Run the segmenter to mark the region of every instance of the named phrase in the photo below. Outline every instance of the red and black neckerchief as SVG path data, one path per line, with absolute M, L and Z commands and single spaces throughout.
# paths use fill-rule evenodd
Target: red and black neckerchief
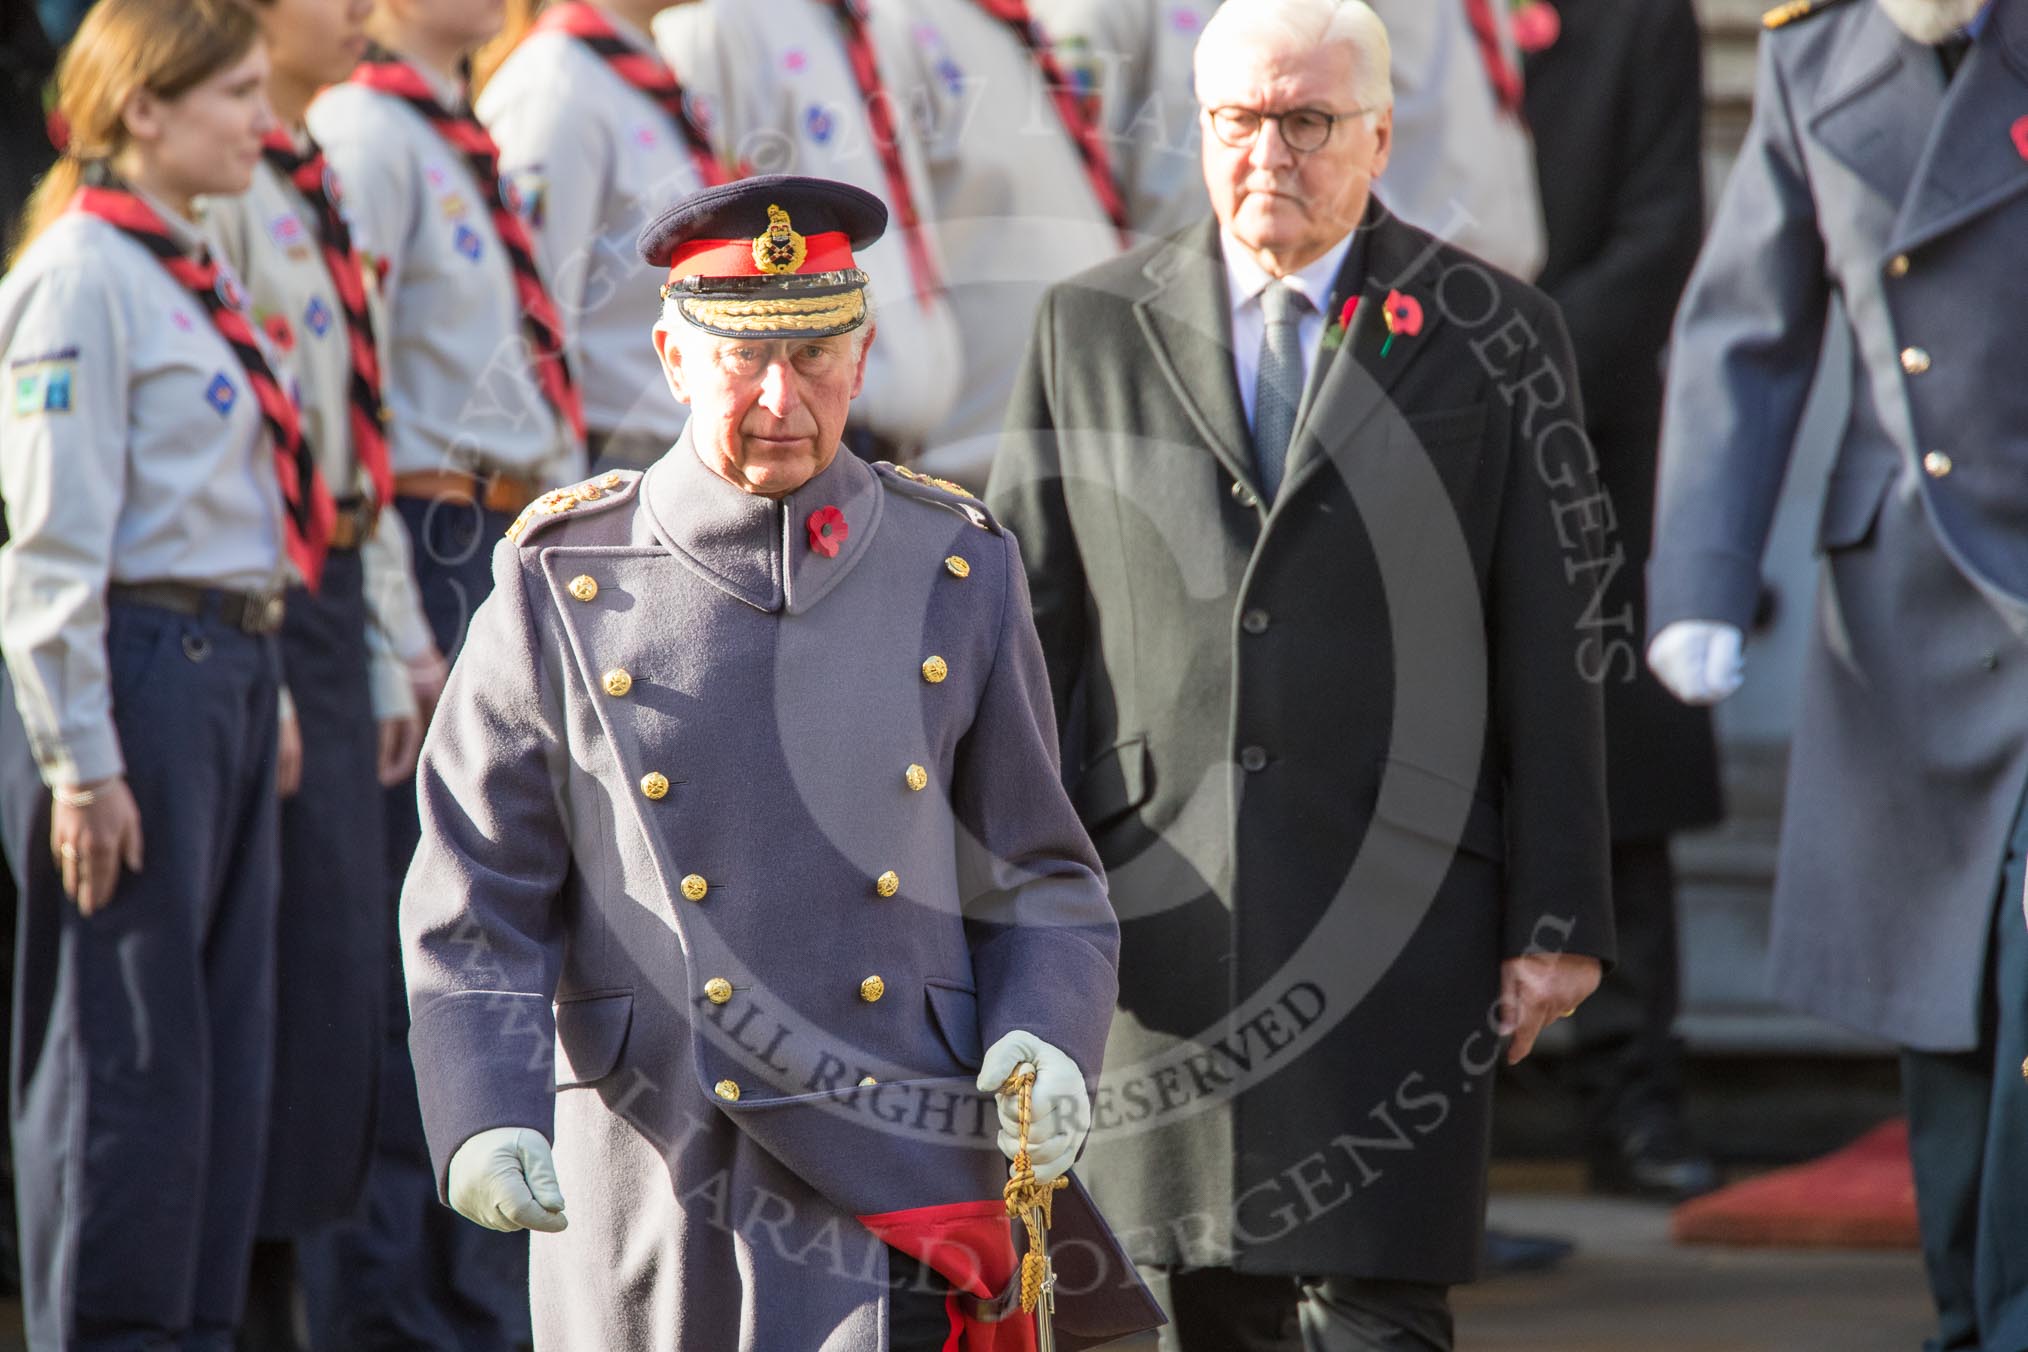
M 1523 87 L 1520 73 L 1508 58 L 1500 42 L 1491 0 L 1466 0 L 1466 11 L 1479 53 L 1498 105 L 1504 113 L 1518 118 L 1523 115 Z
M 351 81 L 405 102 L 462 158 L 487 199 L 491 222 L 511 264 L 525 328 L 534 350 L 534 373 L 544 397 L 581 442 L 585 433 L 581 396 L 565 355 L 564 333 L 555 304 L 537 269 L 526 227 L 499 175 L 497 146 L 481 124 L 464 108 L 450 112 L 440 104 L 422 75 L 401 59 L 377 50 L 355 68 Z
M 918 299 L 925 309 L 944 289 L 939 269 L 933 256 L 902 157 L 892 102 L 884 88 L 874 47 L 862 7 L 864 0 L 826 0 L 840 19 L 849 61 L 867 115 L 871 137 L 880 155 L 891 208 L 900 226 Z
M 336 179 L 314 139 L 307 139 L 308 151 L 299 150 L 288 132 L 277 127 L 262 143 L 265 161 L 294 185 L 312 207 L 323 257 L 347 325 L 351 371 L 348 408 L 354 455 L 372 482 L 376 505 L 384 507 L 393 501 L 394 488 L 390 457 L 384 431 L 381 377 L 373 323 L 367 302 L 362 261 L 353 246 L 349 226 L 340 208 Z
M 689 110 L 684 89 L 673 70 L 655 54 L 647 52 L 620 36 L 606 15 L 583 0 L 567 0 L 544 9 L 531 31 L 560 31 L 578 40 L 612 70 L 622 81 L 660 107 L 680 133 L 704 186 L 717 186 L 738 177 L 715 156 L 705 132 Z
M 1080 154 L 1093 193 L 1125 243 L 1130 238 L 1130 224 L 1100 128 L 1062 71 L 1047 37 L 1028 10 L 1026 0 L 978 0 L 982 8 L 1014 30 L 1027 49 L 1055 105 L 1067 133 Z
M 257 342 L 238 293 L 206 249 L 194 258 L 185 252 L 155 209 L 130 191 L 118 186 L 80 187 L 69 209 L 98 217 L 142 245 L 159 260 L 172 277 L 196 297 L 238 359 L 255 396 L 273 447 L 276 476 L 285 507 L 287 553 L 309 589 L 317 589 L 336 514 L 334 503 L 301 432 L 298 410 L 277 380 Z

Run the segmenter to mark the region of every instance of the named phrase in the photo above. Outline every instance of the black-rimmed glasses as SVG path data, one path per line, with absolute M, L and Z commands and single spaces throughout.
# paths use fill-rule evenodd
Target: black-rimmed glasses
M 1326 144 L 1338 122 L 1365 115 L 1372 110 L 1363 108 L 1344 113 L 1334 113 L 1318 108 L 1298 108 L 1276 114 L 1233 105 L 1206 110 L 1213 133 L 1221 143 L 1238 150 L 1252 146 L 1266 121 L 1276 123 L 1283 143 L 1292 151 L 1299 153 L 1315 152 Z

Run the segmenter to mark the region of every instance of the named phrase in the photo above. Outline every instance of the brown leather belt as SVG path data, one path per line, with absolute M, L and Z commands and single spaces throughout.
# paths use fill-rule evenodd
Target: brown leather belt
M 340 551 L 356 550 L 372 538 L 377 528 L 378 505 L 361 496 L 337 502 L 337 513 L 329 541 L 329 549 Z
M 399 496 L 466 504 L 478 504 L 486 510 L 505 515 L 517 515 L 544 492 L 535 480 L 496 471 L 479 474 L 457 470 L 435 470 L 400 474 L 395 477 L 395 492 Z
M 245 592 L 203 587 L 186 583 L 165 581 L 148 583 L 108 585 L 108 596 L 111 601 L 147 606 L 189 616 L 213 617 L 226 626 L 254 636 L 273 634 L 281 628 L 286 610 L 282 592 Z

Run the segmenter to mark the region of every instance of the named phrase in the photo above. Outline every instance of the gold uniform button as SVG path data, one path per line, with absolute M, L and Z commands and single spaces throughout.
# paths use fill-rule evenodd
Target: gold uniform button
M 860 1087 L 872 1087 L 878 1084 L 876 1077 L 869 1075 L 864 1077 L 858 1082 Z
M 624 668 L 616 668 L 605 673 L 602 679 L 604 688 L 609 695 L 617 698 L 627 696 L 633 687 L 633 678 Z
M 931 656 L 922 664 L 922 675 L 926 682 L 933 684 L 942 683 L 948 676 L 948 665 L 941 656 Z
M 956 578 L 964 579 L 970 576 L 971 566 L 967 560 L 961 556 L 954 555 L 945 559 L 945 566 L 949 573 Z
M 658 772 L 651 772 L 641 778 L 640 785 L 641 791 L 648 799 L 658 801 L 664 798 L 669 791 L 670 783 L 664 775 Z
M 715 1094 L 723 1100 L 730 1102 L 738 1102 L 741 1092 L 739 1085 L 730 1079 L 718 1081 L 714 1089 Z
M 694 902 L 704 901 L 709 889 L 708 881 L 703 877 L 694 873 L 683 878 L 679 886 L 684 898 Z
M 578 575 L 568 585 L 568 591 L 578 601 L 587 603 L 593 601 L 599 593 L 599 585 L 590 575 Z
M 905 773 L 905 781 L 907 788 L 911 791 L 919 792 L 926 788 L 928 783 L 928 774 L 925 768 L 918 764 L 910 764 Z
M 898 893 L 900 883 L 897 873 L 891 870 L 882 873 L 875 881 L 875 889 L 878 895 L 883 898 L 891 898 Z
M 1911 346 L 1902 350 L 1900 357 L 1900 361 L 1905 373 L 1912 375 L 1919 375 L 1928 371 L 1932 364 L 1929 354 L 1923 348 Z
M 881 977 L 874 975 L 864 979 L 859 988 L 859 994 L 862 1001 L 869 1003 L 878 1002 L 883 996 L 885 992 L 885 984 Z
M 1892 258 L 1887 266 L 1887 272 L 1890 277 L 1899 279 L 1906 276 L 1910 269 L 1911 261 L 1907 254 L 1898 254 Z
M 1953 468 L 1953 461 L 1949 455 L 1940 451 L 1931 451 L 1924 456 L 1923 463 L 1924 470 L 1932 477 L 1940 479 L 1949 475 Z
M 735 990 L 729 981 L 721 977 L 715 977 L 705 982 L 704 991 L 707 1000 L 716 1005 L 724 1005 L 730 1001 Z

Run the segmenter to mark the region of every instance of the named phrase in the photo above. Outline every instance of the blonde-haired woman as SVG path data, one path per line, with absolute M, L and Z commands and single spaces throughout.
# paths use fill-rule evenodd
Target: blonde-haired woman
M 11 684 L 0 745 L 9 748 L 0 803 L 21 885 L 14 1140 L 29 1343 L 50 1348 L 231 1347 L 259 1194 L 270 1072 L 277 839 L 277 643 L 286 568 L 317 584 L 335 512 L 234 277 L 211 258 L 190 218 L 195 196 L 245 190 L 272 122 L 255 20 L 233 0 L 99 0 L 68 50 L 58 78 L 68 149 L 31 201 L 23 246 L 0 289 L 0 337 L 9 376 L 0 418 L 0 483 L 14 536 L 0 554 L 0 643 Z
M 672 445 L 682 431 L 685 410 L 667 397 L 655 348 L 642 338 L 659 322 L 661 275 L 641 262 L 636 245 L 641 230 L 669 203 L 734 176 L 717 158 L 679 75 L 657 53 L 648 24 L 670 0 L 510 0 L 510 33 L 522 34 L 477 99 L 476 114 L 499 146 L 502 175 L 514 184 L 542 266 L 558 301 L 570 353 L 584 380 L 585 409 L 594 472 L 615 468 L 643 469 Z

